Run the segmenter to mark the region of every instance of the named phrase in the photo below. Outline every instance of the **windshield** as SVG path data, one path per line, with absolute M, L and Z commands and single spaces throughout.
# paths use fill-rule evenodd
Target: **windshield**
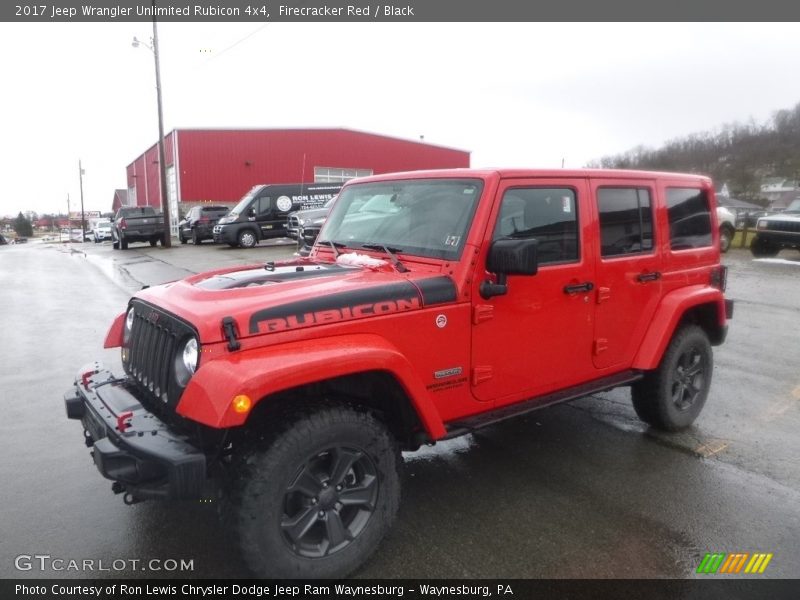
M 800 199 L 796 199 L 790 203 L 785 212 L 800 212 Z
M 384 246 L 401 253 L 453 260 L 460 256 L 482 187 L 482 181 L 473 179 L 426 179 L 357 184 L 349 185 L 341 192 L 321 233 L 320 240 L 341 243 L 353 248 L 367 246 Z
M 230 212 L 238 214 L 242 214 L 242 213 L 253 198 L 260 190 L 263 187 L 260 185 L 255 186 L 244 196 L 241 199 L 237 204 Z

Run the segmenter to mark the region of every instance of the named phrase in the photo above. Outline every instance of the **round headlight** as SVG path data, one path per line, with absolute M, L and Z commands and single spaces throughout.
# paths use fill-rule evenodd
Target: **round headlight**
M 197 368 L 199 359 L 199 345 L 196 338 L 192 337 L 185 342 L 175 357 L 174 363 L 175 377 L 178 384 L 182 387 L 186 386 Z
M 186 343 L 183 349 L 182 356 L 183 364 L 190 373 L 194 373 L 197 367 L 198 360 L 199 356 L 198 345 L 196 338 L 191 338 Z
M 127 343 L 130 337 L 135 316 L 133 307 L 127 312 L 123 334 L 123 342 Z

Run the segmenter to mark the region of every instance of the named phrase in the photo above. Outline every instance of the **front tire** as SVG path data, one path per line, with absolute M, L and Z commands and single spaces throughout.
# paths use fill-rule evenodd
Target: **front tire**
M 753 240 L 750 247 L 752 255 L 757 258 L 768 257 L 775 257 L 780 251 L 780 247 L 758 236 L 756 236 Z
M 243 456 L 234 486 L 231 515 L 243 558 L 256 576 L 274 578 L 342 578 L 361 566 L 374 551 L 393 523 L 399 505 L 400 491 L 399 465 L 401 458 L 396 442 L 385 426 L 373 416 L 350 407 L 328 406 L 301 413 L 285 421 L 286 427 Z
M 713 367 L 713 354 L 708 337 L 704 330 L 694 324 L 683 327 L 677 331 L 664 354 L 658 367 L 632 386 L 632 399 L 634 408 L 639 418 L 655 428 L 667 431 L 675 431 L 687 428 L 692 424 L 700 413 L 706 401 L 710 389 Z
M 255 247 L 258 241 L 255 232 L 249 229 L 245 229 L 239 233 L 238 239 L 238 243 L 240 247 L 247 248 L 251 248 Z

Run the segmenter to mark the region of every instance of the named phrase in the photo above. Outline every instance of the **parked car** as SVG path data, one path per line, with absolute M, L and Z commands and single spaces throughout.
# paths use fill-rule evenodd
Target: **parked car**
M 12 244 L 20 244 L 27 243 L 28 239 L 24 237 L 17 237 L 12 240 Z
M 103 241 L 112 239 L 112 231 L 113 227 L 111 222 L 110 221 L 104 221 L 96 224 L 92 234 L 93 239 L 95 243 L 99 243 Z
M 759 218 L 767 216 L 772 213 L 766 210 L 753 210 L 751 211 L 747 211 L 739 212 L 736 217 L 736 225 L 737 229 L 743 229 L 746 227 L 752 229 L 756 228 L 757 224 Z
M 0 234 L 0 245 L 5 245 L 9 244 L 9 241 L 4 235 Z
M 186 244 L 190 239 L 196 246 L 206 239 L 213 239 L 213 229 L 217 222 L 229 212 L 230 208 L 226 206 L 196 206 L 191 208 L 184 219 L 179 223 L 178 236 L 181 243 Z
M 302 210 L 297 211 L 290 213 L 288 217 L 286 233 L 288 237 L 300 241 L 300 228 L 309 226 L 313 223 L 321 224 L 330 211 L 337 196 L 333 196 L 322 207 Z
M 756 235 L 752 240 L 750 248 L 753 256 L 758 258 L 775 256 L 783 249 L 795 249 L 800 250 L 800 199 L 795 199 L 783 212 L 758 219 L 756 230 Z

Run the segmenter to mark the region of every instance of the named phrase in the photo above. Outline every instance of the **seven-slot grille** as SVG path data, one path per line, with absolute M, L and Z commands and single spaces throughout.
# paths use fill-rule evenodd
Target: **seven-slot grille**
M 150 397 L 164 404 L 177 401 L 181 389 L 175 380 L 174 369 L 175 356 L 187 338 L 193 334 L 191 327 L 165 312 L 138 301 L 133 301 L 134 317 L 129 343 L 129 358 L 125 367 L 128 374 Z
M 767 230 L 794 233 L 800 233 L 800 221 L 767 221 Z

